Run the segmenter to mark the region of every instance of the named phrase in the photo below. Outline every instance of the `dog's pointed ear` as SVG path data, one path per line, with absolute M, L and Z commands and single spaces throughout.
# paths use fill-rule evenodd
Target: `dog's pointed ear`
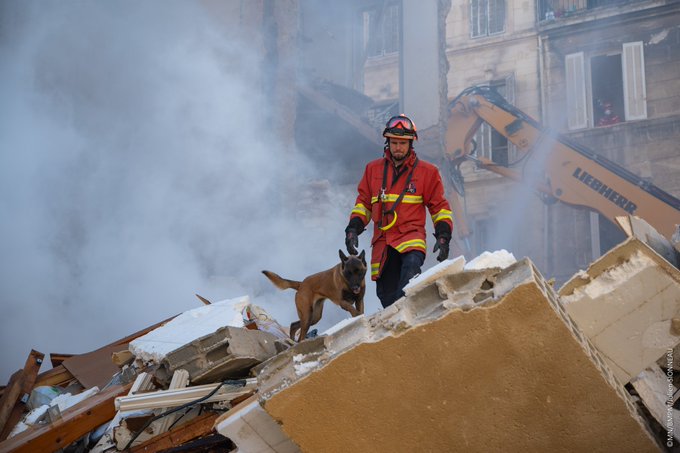
M 359 256 L 359 257 L 364 264 L 366 264 L 365 255 L 365 250 L 362 250 Z
M 339 256 L 343 264 L 347 261 L 348 257 L 345 255 L 341 249 L 339 249 Z

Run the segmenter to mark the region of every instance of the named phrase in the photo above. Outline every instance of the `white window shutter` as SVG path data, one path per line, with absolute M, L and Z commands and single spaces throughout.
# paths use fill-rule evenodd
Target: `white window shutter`
M 470 31 L 471 37 L 476 37 L 481 35 L 481 23 L 480 4 L 480 0 L 470 0 L 470 23 L 471 29 Z
M 645 74 L 643 42 L 638 42 L 623 43 L 623 53 L 622 64 L 624 91 L 625 120 L 647 119 Z
M 568 128 L 572 130 L 586 128 L 588 125 L 588 120 L 586 98 L 585 73 L 584 64 L 584 52 L 570 54 L 566 55 L 565 63 Z
M 371 33 L 370 26 L 370 11 L 362 11 L 362 25 L 363 29 L 362 40 L 363 50 L 365 55 L 368 55 L 369 50 L 370 34 Z

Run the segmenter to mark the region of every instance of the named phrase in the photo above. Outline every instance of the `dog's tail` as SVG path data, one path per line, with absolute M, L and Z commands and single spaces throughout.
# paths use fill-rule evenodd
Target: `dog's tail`
M 278 288 L 282 290 L 292 288 L 290 289 L 298 290 L 302 282 L 285 279 L 274 273 L 263 269 L 262 273 Z

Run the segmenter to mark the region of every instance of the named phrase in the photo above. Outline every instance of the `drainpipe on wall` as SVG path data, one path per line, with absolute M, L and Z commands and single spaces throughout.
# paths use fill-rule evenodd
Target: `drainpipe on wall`
M 551 225 L 551 216 L 552 210 L 551 206 L 543 202 L 543 241 L 544 245 L 542 248 L 542 258 L 548 275 L 554 274 L 554 269 L 553 264 L 550 259 L 551 253 L 552 236 Z M 545 125 L 547 120 L 545 103 L 546 101 L 544 77 L 544 41 L 539 31 L 537 35 L 538 41 L 538 73 L 539 95 L 539 104 L 541 123 Z

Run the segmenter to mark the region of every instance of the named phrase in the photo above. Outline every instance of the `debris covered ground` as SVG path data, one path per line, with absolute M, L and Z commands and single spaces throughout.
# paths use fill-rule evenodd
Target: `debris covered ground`
M 344 321 L 316 337 L 294 345 L 283 328 L 247 297 L 206 304 L 84 355 L 52 355 L 53 369 L 39 373 L 44 354 L 34 351 L 0 392 L 0 452 L 50 452 L 175 451 L 297 452 L 340 451 L 581 451 L 606 447 L 607 451 L 659 451 L 677 445 L 676 376 L 680 338 L 680 276 L 675 248 L 638 219 L 630 218 L 627 225 L 628 238 L 556 291 L 527 258 L 517 261 L 505 251 L 484 254 L 466 264 L 462 256 L 439 264 L 408 283 L 405 297 L 386 310 Z

